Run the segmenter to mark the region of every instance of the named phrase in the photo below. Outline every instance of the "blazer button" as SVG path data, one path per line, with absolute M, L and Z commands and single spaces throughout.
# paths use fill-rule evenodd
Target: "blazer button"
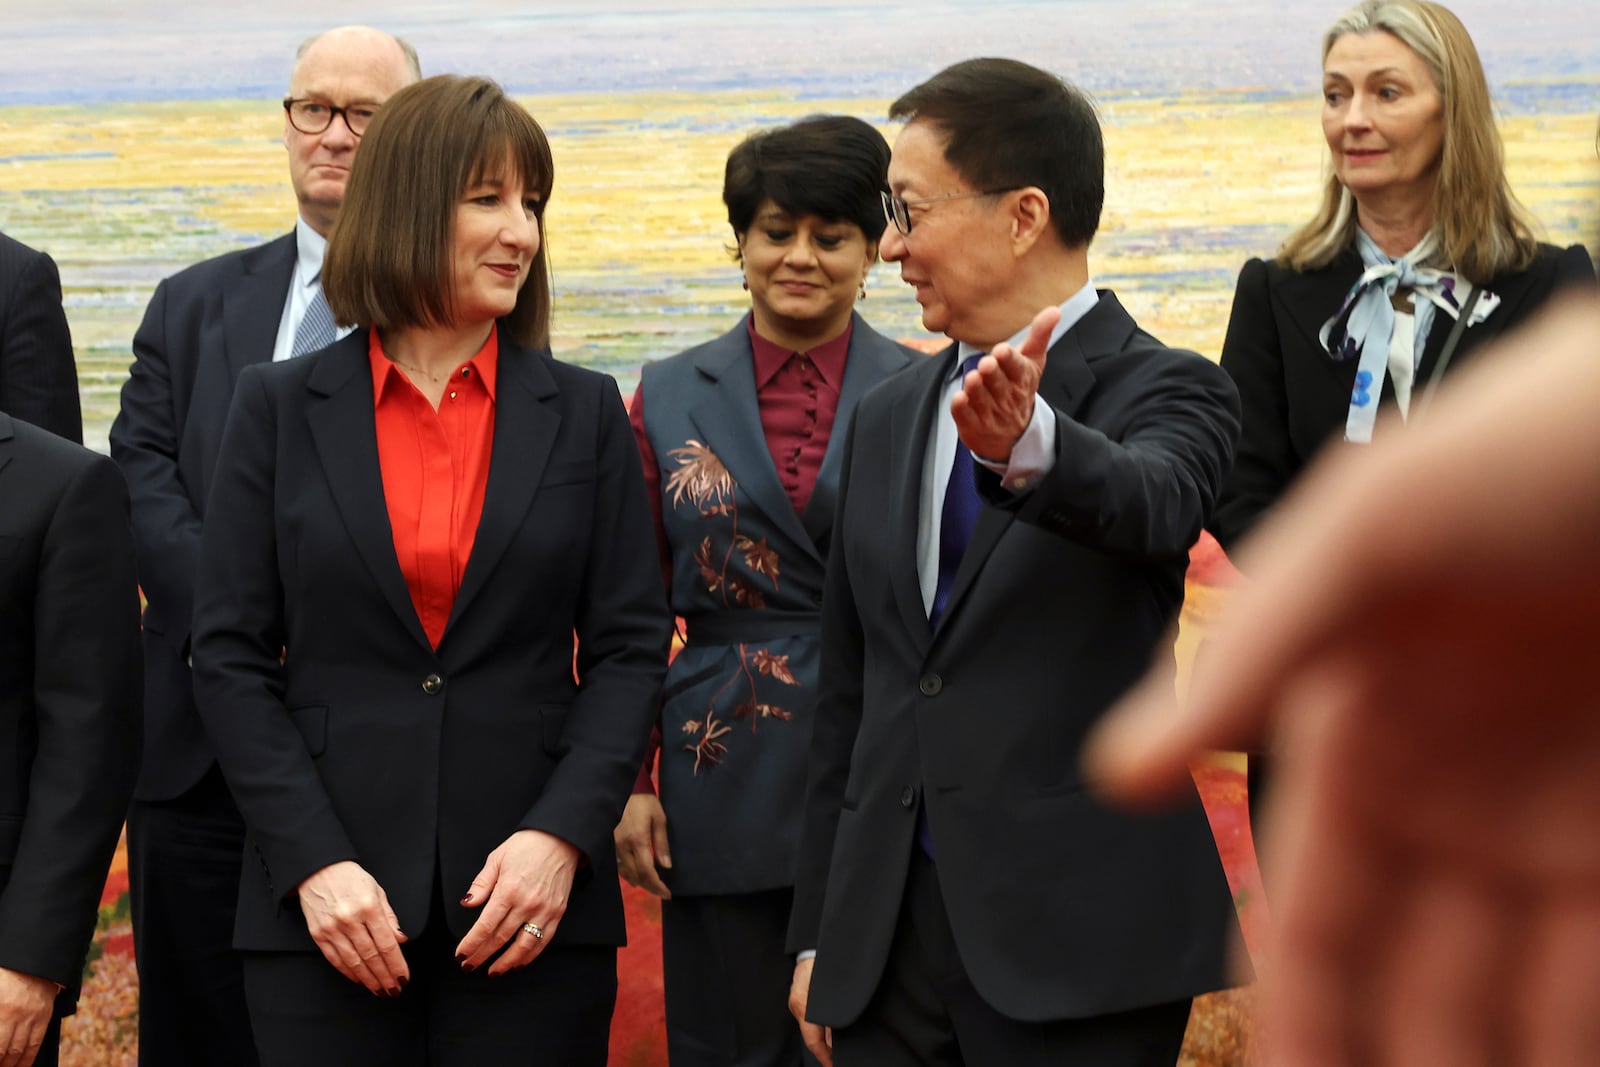
M 436 695 L 444 688 L 444 681 L 438 674 L 434 673 L 429 675 L 421 682 L 421 687 L 426 694 L 431 695 Z
M 938 695 L 942 689 L 942 678 L 936 674 L 931 674 L 922 678 L 918 685 L 922 694 L 930 697 Z
M 913 787 L 908 786 L 903 789 L 900 799 L 902 806 L 906 808 L 912 808 L 915 804 L 916 795 Z

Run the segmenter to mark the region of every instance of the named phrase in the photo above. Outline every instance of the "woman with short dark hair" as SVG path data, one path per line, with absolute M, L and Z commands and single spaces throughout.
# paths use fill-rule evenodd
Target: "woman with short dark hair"
M 550 151 L 538 123 L 490 81 L 444 75 L 392 95 L 366 132 L 324 264 L 324 291 L 337 320 L 361 328 L 312 357 L 248 368 L 240 377 L 210 497 L 197 591 L 193 659 L 198 704 L 249 833 L 236 929 L 253 1027 L 264 1067 L 331 1065 L 604 1064 L 624 925 L 609 836 L 628 794 L 657 703 L 671 624 L 651 560 L 648 511 L 621 400 L 610 378 L 553 361 L 545 347 L 550 314 L 542 215 L 553 185 Z
M 663 947 L 669 1056 L 674 1067 L 787 1067 L 803 1062 L 800 1035 L 785 1005 L 794 963 L 784 948 L 818 669 L 821 589 L 845 429 L 857 401 L 871 386 L 910 363 L 914 353 L 880 336 L 855 312 L 885 224 L 882 201 L 890 149 L 881 134 L 855 117 L 816 116 L 750 136 L 729 153 L 722 192 L 752 308 L 726 335 L 645 367 L 630 414 L 650 491 L 661 565 L 674 609 L 686 621 L 685 645 L 672 666 L 660 718 L 660 798 L 655 795 L 648 758 L 615 839 L 619 868 L 626 879 L 663 897 Z

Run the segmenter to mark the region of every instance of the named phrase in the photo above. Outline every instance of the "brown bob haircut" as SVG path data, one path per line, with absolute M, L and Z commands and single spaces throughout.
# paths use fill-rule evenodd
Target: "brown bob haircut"
M 539 124 L 491 79 L 442 74 L 413 83 L 389 97 L 363 136 L 324 260 L 323 291 L 336 322 L 389 330 L 450 324 L 453 320 L 452 245 L 455 210 L 467 188 L 484 179 L 520 175 L 527 195 L 538 200 L 540 246 L 512 311 L 500 321 L 503 337 L 528 348 L 548 345 L 550 314 L 550 282 L 545 250 L 543 211 L 553 186 L 553 163 L 548 141 Z

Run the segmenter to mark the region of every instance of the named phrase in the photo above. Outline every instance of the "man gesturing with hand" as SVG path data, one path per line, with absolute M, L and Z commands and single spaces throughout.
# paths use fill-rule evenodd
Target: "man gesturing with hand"
M 1093 722 L 1149 666 L 1181 604 L 1187 554 L 1215 500 L 1238 434 L 1238 399 L 1225 374 L 1201 357 L 1165 348 L 1090 280 L 1087 255 L 1103 201 L 1103 144 L 1091 104 L 1061 79 L 1016 61 L 981 58 L 952 66 L 896 101 L 890 115 L 907 121 L 892 150 L 882 253 L 916 291 L 925 326 L 954 342 L 941 354 L 881 384 L 861 402 L 849 435 L 824 598 L 823 655 L 789 946 L 800 955 L 790 1000 L 811 1051 L 833 1065 L 1175 1063 L 1193 996 L 1222 986 L 1232 901 L 1199 803 L 1150 819 L 1111 812 L 1086 794 L 1077 768 L 1080 742 Z

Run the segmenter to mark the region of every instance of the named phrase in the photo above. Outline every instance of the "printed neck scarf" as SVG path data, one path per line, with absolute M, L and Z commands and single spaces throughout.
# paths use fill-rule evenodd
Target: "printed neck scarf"
M 1338 362 L 1360 357 L 1346 423 L 1346 441 L 1370 443 L 1387 370 L 1395 317 L 1392 299 L 1398 288 L 1409 288 L 1414 294 L 1414 367 L 1419 366 L 1436 308 L 1444 311 L 1452 320 L 1457 319 L 1462 302 L 1472 286 L 1449 272 L 1422 266 L 1435 251 L 1438 243 L 1432 230 L 1407 254 L 1395 260 L 1382 251 L 1364 230 L 1357 229 L 1357 248 L 1366 269 L 1349 292 L 1338 312 L 1322 326 L 1319 336 L 1326 351 Z

